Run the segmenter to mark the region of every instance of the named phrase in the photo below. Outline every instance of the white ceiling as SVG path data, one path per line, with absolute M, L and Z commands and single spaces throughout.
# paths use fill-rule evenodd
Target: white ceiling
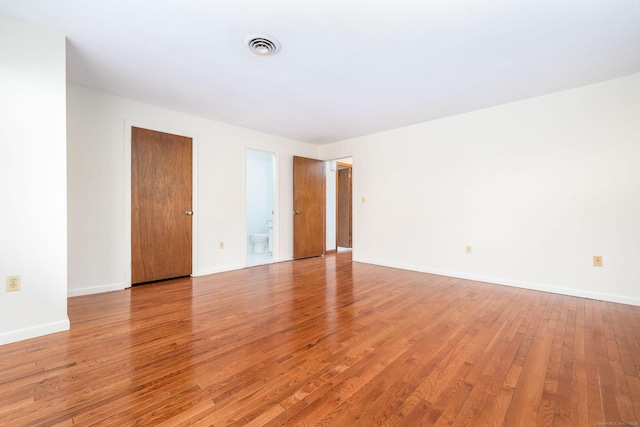
M 0 0 L 0 13 L 62 33 L 68 37 L 68 81 L 124 97 L 300 141 L 323 144 L 413 124 L 640 72 L 640 0 L 201 0 Z M 280 54 L 259 58 L 243 46 L 248 35 L 257 33 L 273 36 L 283 45 Z

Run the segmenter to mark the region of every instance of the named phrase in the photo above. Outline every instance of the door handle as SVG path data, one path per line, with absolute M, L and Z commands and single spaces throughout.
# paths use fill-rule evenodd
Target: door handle
M 192 216 L 193 215 L 193 211 L 186 211 L 185 214 L 189 216 Z
M 300 211 L 296 210 L 295 209 L 293 213 L 296 215 L 299 215 L 300 213 Z

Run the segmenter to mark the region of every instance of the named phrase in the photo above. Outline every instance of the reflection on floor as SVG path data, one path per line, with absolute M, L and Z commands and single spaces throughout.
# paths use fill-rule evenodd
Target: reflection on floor
M 351 249 L 353 248 L 338 247 L 337 250 L 337 252 L 345 252 L 353 250 Z
M 247 267 L 272 263 L 273 261 L 273 257 L 271 252 L 267 252 L 263 253 L 247 253 Z

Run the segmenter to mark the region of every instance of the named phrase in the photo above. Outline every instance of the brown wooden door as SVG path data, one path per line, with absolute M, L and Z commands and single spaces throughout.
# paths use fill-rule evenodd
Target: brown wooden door
M 351 170 L 350 166 L 337 170 L 337 246 L 347 248 L 352 248 L 352 199 Z
M 325 185 L 325 163 L 318 160 L 294 156 L 293 161 L 293 204 L 294 210 L 293 233 L 293 245 L 294 259 L 298 259 L 324 255 L 325 243 L 325 202 L 326 198 Z
M 132 231 L 131 239 L 132 251 L 132 284 L 191 275 L 192 271 L 192 138 L 132 127 L 131 151 L 132 215 L 131 223 Z

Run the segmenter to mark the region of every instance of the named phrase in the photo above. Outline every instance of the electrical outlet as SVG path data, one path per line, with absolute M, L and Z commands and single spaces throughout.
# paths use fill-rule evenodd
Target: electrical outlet
M 364 203 L 362 204 L 366 203 L 366 198 L 367 197 L 363 196 L 361 198 L 361 203 Z
M 17 275 L 15 276 L 7 276 L 6 279 L 6 292 L 20 291 L 20 277 L 21 276 Z
M 472 246 L 470 245 L 466 245 L 465 248 L 465 253 L 468 254 L 472 254 Z
M 603 267 L 603 261 L 602 256 L 593 256 L 593 266 L 596 267 Z
M 224 241 L 220 241 L 219 244 L 219 249 L 224 249 Z

